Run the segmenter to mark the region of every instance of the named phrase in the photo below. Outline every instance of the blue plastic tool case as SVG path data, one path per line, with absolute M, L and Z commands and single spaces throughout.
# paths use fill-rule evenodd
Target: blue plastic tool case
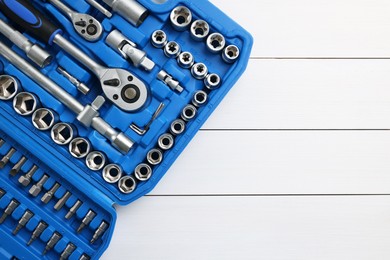
M 23 117 L 15 112 L 12 101 L 0 101 L 0 137 L 4 142 L 0 148 L 0 159 L 13 148 L 17 151 L 11 156 L 10 160 L 0 171 L 0 188 L 4 193 L 0 199 L 0 217 L 12 200 L 16 200 L 19 204 L 0 226 L 0 259 L 58 259 L 68 244 L 72 243 L 76 247 L 68 259 L 79 259 L 83 256 L 92 259 L 98 259 L 109 245 L 117 217 L 113 204 L 126 205 L 143 196 L 153 189 L 199 129 L 246 69 L 252 46 L 252 38 L 247 32 L 207 0 L 189 1 L 169 0 L 163 3 L 159 3 L 148 0 L 137 1 L 149 10 L 149 15 L 139 27 L 133 26 L 119 15 L 114 13 L 112 17 L 108 18 L 84 1 L 62 0 L 66 5 L 81 13 L 90 13 L 102 23 L 104 32 L 100 40 L 96 42 L 87 42 L 76 33 L 67 17 L 50 3 L 36 0 L 32 3 L 63 29 L 64 36 L 90 56 L 109 67 L 119 67 L 129 70 L 144 81 L 150 90 L 150 96 L 146 106 L 133 114 L 124 111 L 107 101 L 100 110 L 100 116 L 115 128 L 123 132 L 136 143 L 127 155 L 120 153 L 103 137 L 97 131 L 83 126 L 76 120 L 76 116 L 59 101 L 4 58 L 0 57 L 0 74 L 11 75 L 19 81 L 24 91 L 32 93 L 38 98 L 42 106 L 55 111 L 59 117 L 59 121 L 72 124 L 77 131 L 77 136 L 88 138 L 94 150 L 101 151 L 106 155 L 108 163 L 115 163 L 122 167 L 124 175 L 131 175 L 138 164 L 144 162 L 148 151 L 156 147 L 159 136 L 169 132 L 171 122 L 180 117 L 182 109 L 190 103 L 196 90 L 205 90 L 204 82 L 193 77 L 189 69 L 184 69 L 178 66 L 176 59 L 168 58 L 161 49 L 154 47 L 149 39 L 154 31 L 160 29 L 166 32 L 169 41 L 177 41 L 183 50 L 191 52 L 197 61 L 206 64 L 210 72 L 219 74 L 223 83 L 217 90 L 207 90 L 208 101 L 204 106 L 199 108 L 195 119 L 187 123 L 185 132 L 174 140 L 174 147 L 163 154 L 164 158 L 161 164 L 153 167 L 152 177 L 147 181 L 137 183 L 137 187 L 132 193 L 124 194 L 118 190 L 118 185 L 105 182 L 100 171 L 92 171 L 85 165 L 85 159 L 76 159 L 70 155 L 68 146 L 59 146 L 52 141 L 49 131 L 40 131 L 33 126 L 30 116 Z M 84 104 L 90 104 L 97 96 L 102 94 L 99 82 L 89 70 L 56 46 L 47 46 L 16 26 L 19 30 L 34 43 L 46 48 L 55 57 L 51 65 L 39 70 Z M 178 6 L 186 6 L 192 11 L 193 20 L 202 19 L 208 22 L 211 32 L 220 32 L 226 39 L 227 44 L 233 44 L 239 47 L 240 55 L 237 61 L 231 64 L 224 62 L 220 53 L 216 54 L 208 52 L 204 41 L 193 41 L 188 30 L 180 32 L 173 28 L 169 19 L 171 11 Z M 105 38 L 113 29 L 117 29 L 146 53 L 156 64 L 153 70 L 149 72 L 135 67 L 105 43 Z M 74 85 L 57 71 L 58 66 L 63 67 L 92 89 L 87 95 L 81 94 Z M 175 92 L 156 77 L 160 70 L 166 70 L 184 89 L 182 93 Z M 164 103 L 164 108 L 161 113 L 152 123 L 147 133 L 141 136 L 128 127 L 132 124 L 144 126 L 149 122 L 160 103 Z M 25 187 L 18 182 L 19 176 L 27 173 L 34 164 L 38 167 L 29 185 Z M 38 182 L 44 174 L 49 176 L 38 196 L 34 197 L 29 192 L 31 185 Z M 26 210 L 32 211 L 33 215 L 17 235 L 11 235 Z M 80 234 L 75 231 L 89 210 L 95 211 L 96 215 Z M 50 203 L 43 204 L 41 200 L 43 194 L 51 189 L 55 183 L 61 184 Z M 47 223 L 47 227 L 31 245 L 26 245 L 40 221 Z M 103 220 L 110 226 L 93 245 L 89 242 Z M 56 245 L 43 256 L 42 252 L 55 231 L 62 236 Z M 12 176 L 8 173 L 23 156 L 28 159 L 17 176 Z M 67 221 L 64 217 L 74 205 L 78 199 L 83 203 L 73 217 Z M 23 52 L 12 44 L 1 35 L 0 40 L 31 63 Z M 62 208 L 57 211 L 53 207 L 67 192 L 71 194 Z M 12 24 L 4 15 L 0 14 L 0 18 Z

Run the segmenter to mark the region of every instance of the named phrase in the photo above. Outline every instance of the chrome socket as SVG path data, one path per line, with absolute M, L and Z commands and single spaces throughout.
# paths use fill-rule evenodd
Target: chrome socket
M 86 158 L 86 164 L 89 169 L 93 171 L 97 171 L 102 170 L 106 162 L 106 156 L 101 152 L 97 151 L 93 151 L 89 153 Z
M 118 187 L 121 192 L 125 194 L 129 194 L 133 192 L 136 188 L 137 185 L 135 180 L 133 177 L 129 176 L 125 176 L 121 178 L 118 183 Z
M 167 133 L 165 133 L 159 137 L 158 142 L 159 148 L 166 151 L 166 150 L 170 150 L 173 147 L 174 143 L 174 138 L 171 134 Z
M 213 53 L 217 53 L 221 52 L 224 48 L 226 44 L 226 41 L 223 35 L 219 33 L 214 33 L 208 36 L 206 45 L 210 52 L 211 51 Z
M 19 90 L 19 84 L 17 80 L 13 77 L 8 75 L 1 75 L 0 78 L 0 100 L 10 100 L 15 97 Z
M 189 52 L 183 52 L 178 56 L 177 61 L 180 67 L 185 68 L 183 69 L 188 69 L 192 67 L 194 63 L 194 56 Z
M 204 81 L 205 85 L 207 89 L 212 90 L 214 90 L 218 88 L 221 84 L 221 79 L 219 75 L 214 73 L 210 74 L 204 79 Z
M 210 32 L 210 27 L 209 25 L 206 21 L 202 20 L 196 20 L 191 24 L 190 33 L 191 31 L 191 36 L 194 40 L 198 41 L 202 41 L 207 37 Z
M 51 137 L 54 142 L 59 145 L 66 145 L 70 143 L 73 138 L 75 134 L 75 130 L 74 129 L 70 124 L 64 123 L 61 122 L 54 125 L 51 131 Z
M 115 164 L 110 164 L 106 166 L 105 166 L 102 173 L 103 179 L 108 183 L 114 183 L 118 182 L 121 177 L 122 177 L 123 171 L 121 167 L 119 165 Z
M 197 111 L 196 107 L 192 105 L 187 105 L 182 111 L 181 116 L 184 121 L 188 122 L 192 120 L 196 117 Z
M 163 154 L 161 150 L 157 149 L 152 149 L 147 153 L 147 157 L 146 157 L 149 164 L 154 166 L 158 165 L 162 162 L 163 158 Z
M 191 69 L 191 73 L 195 79 L 201 80 L 205 78 L 208 74 L 208 70 L 207 66 L 203 63 L 197 63 L 193 65 Z
M 80 159 L 84 158 L 89 154 L 91 149 L 91 145 L 89 141 L 87 139 L 79 137 L 77 137 L 70 142 L 69 147 L 69 151 L 71 155 L 75 158 Z
M 146 181 L 150 179 L 152 175 L 153 172 L 151 167 L 148 164 L 142 163 L 135 168 L 134 174 L 137 180 L 142 181 Z
M 34 111 L 38 108 L 39 104 L 38 98 L 34 95 L 30 93 L 26 92 L 21 92 L 14 97 L 13 102 L 13 107 L 14 109 L 19 115 L 24 116 L 28 116 L 34 113 Z
M 222 57 L 225 62 L 230 64 L 233 63 L 239 58 L 240 52 L 239 48 L 235 45 L 228 45 L 224 50 L 222 54 Z
M 191 23 L 192 19 L 192 14 L 190 10 L 187 7 L 183 6 L 179 6 L 175 8 L 174 8 L 171 13 L 170 16 L 171 23 L 174 29 L 178 31 L 184 31 L 188 28 Z
M 164 48 L 164 54 L 169 58 L 177 58 L 179 55 L 181 51 L 181 49 L 180 45 L 176 42 L 175 41 L 171 41 L 167 43 Z
M 186 123 L 181 119 L 175 119 L 171 124 L 170 128 L 170 132 L 175 136 L 181 135 L 185 130 L 186 128 Z
M 153 32 L 151 38 L 151 44 L 156 48 L 164 48 L 164 45 L 165 47 L 168 41 L 168 38 L 166 34 L 163 30 L 157 30 Z
M 201 107 L 207 103 L 208 97 L 207 93 L 204 91 L 202 90 L 200 90 L 196 92 L 193 97 L 192 102 L 195 107 Z
M 32 122 L 35 128 L 41 131 L 45 131 L 48 130 L 53 127 L 54 123 L 57 121 L 58 117 L 52 110 L 45 108 L 39 108 L 33 113 L 32 118 Z
M 147 9 L 136 1 L 134 0 L 103 0 L 104 4 L 105 3 L 112 8 L 112 11 L 116 12 L 129 22 L 136 27 L 140 26 L 144 21 L 147 17 L 149 13 Z

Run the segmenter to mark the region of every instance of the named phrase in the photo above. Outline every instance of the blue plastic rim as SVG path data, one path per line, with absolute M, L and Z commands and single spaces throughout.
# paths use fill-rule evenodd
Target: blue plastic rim
M 3 157 L 13 146 L 17 151 L 0 173 L 0 188 L 7 192 L 0 200 L 0 215 L 13 198 L 21 204 L 0 227 L 0 242 L 0 259 L 9 259 L 13 257 L 31 259 L 43 259 L 40 254 L 52 234 L 57 230 L 62 234 L 63 238 L 45 257 L 51 259 L 58 257 L 70 242 L 78 247 L 69 259 L 79 259 L 83 253 L 97 260 L 108 246 L 115 226 L 116 214 L 112 204 L 126 205 L 143 196 L 152 190 L 246 69 L 249 59 L 253 41 L 251 35 L 207 0 L 188 1 L 169 0 L 160 4 L 152 1 L 140 0 L 138 1 L 149 10 L 149 15 L 141 26 L 137 28 L 115 13 L 113 17 L 109 19 L 83 1 L 62 0 L 66 5 L 79 12 L 89 13 L 102 22 L 104 33 L 99 41 L 91 43 L 84 40 L 74 31 L 72 25 L 64 15 L 52 5 L 37 0 L 33 3 L 51 17 L 64 30 L 64 36 L 96 60 L 109 67 L 119 67 L 129 70 L 144 81 L 149 87 L 151 96 L 146 106 L 136 113 L 127 113 L 108 102 L 100 109 L 101 116 L 116 129 L 121 131 L 134 140 L 136 145 L 128 154 L 124 155 L 111 146 L 109 142 L 96 131 L 82 126 L 76 119 L 74 114 L 22 72 L 7 62 L 4 58 L 0 58 L 2 74 L 11 75 L 19 80 L 24 90 L 37 96 L 42 106 L 57 112 L 61 122 L 72 124 L 77 131 L 77 136 L 88 138 L 94 150 L 103 152 L 111 163 L 115 163 L 121 166 L 125 175 L 132 175 L 136 166 L 145 161 L 148 151 L 157 147 L 158 138 L 163 134 L 169 132 L 170 123 L 180 117 L 182 109 L 191 102 L 194 93 L 199 90 L 205 90 L 204 81 L 193 78 L 190 70 L 181 68 L 174 59 L 166 57 L 163 51 L 154 47 L 149 40 L 154 31 L 160 29 L 166 32 L 169 41 L 176 41 L 184 50 L 193 54 L 196 62 L 203 62 L 211 73 L 217 73 L 222 78 L 222 85 L 217 90 L 207 91 L 209 98 L 207 104 L 199 109 L 195 119 L 187 123 L 185 132 L 180 136 L 176 137 L 174 147 L 163 154 L 164 158 L 160 165 L 152 167 L 154 175 L 147 181 L 138 183 L 137 187 L 131 194 L 124 194 L 120 192 L 117 185 L 105 182 L 100 171 L 92 171 L 87 168 L 84 160 L 77 160 L 70 155 L 67 146 L 56 145 L 51 139 L 49 131 L 39 131 L 32 126 L 31 117 L 22 117 L 15 112 L 12 106 L 12 101 L 0 101 L 0 137 L 7 142 L 0 148 L 0 157 Z M 98 81 L 94 75 L 77 61 L 57 47 L 40 44 L 50 51 L 55 57 L 55 61 L 41 71 L 84 104 L 89 104 L 102 92 Z M 234 64 L 227 64 L 222 59 L 221 54 L 212 54 L 207 50 L 205 42 L 197 42 L 191 38 L 189 30 L 178 32 L 171 25 L 169 17 L 172 10 L 181 4 L 191 10 L 194 21 L 198 19 L 205 20 L 210 25 L 211 33 L 219 32 L 226 38 L 227 44 L 234 44 L 240 48 L 240 57 Z M 113 29 L 117 29 L 146 53 L 157 64 L 150 73 L 135 67 L 123 58 L 105 43 L 106 37 Z M 40 170 L 33 177 L 32 183 L 36 183 L 45 173 L 51 178 L 45 184 L 41 195 L 37 197 L 30 196 L 28 187 L 21 186 L 17 177 L 11 177 L 8 172 L 23 156 L 28 157 L 28 162 L 21 170 L 24 174 L 35 164 Z M 78 92 L 76 87 L 56 71 L 58 66 L 63 67 L 73 75 L 91 87 L 91 92 L 85 96 Z M 156 77 L 160 70 L 166 71 L 184 87 L 184 91 L 180 93 L 173 91 Z M 145 135 L 139 135 L 128 127 L 133 123 L 139 126 L 147 125 L 160 103 L 165 104 L 162 112 L 154 121 Z M 16 237 L 11 235 L 13 229 L 27 209 L 34 212 L 34 216 Z M 49 223 L 49 228 L 30 246 L 25 245 L 40 220 Z M 93 210 L 97 216 L 90 224 L 88 228 L 78 236 L 75 230 L 89 210 Z M 109 223 L 109 228 L 96 244 L 90 245 L 88 241 L 103 220 Z M 40 201 L 42 194 L 48 190 L 57 182 L 62 184 L 61 189 L 55 193 L 53 201 L 46 205 Z M 63 218 L 77 200 L 82 200 L 83 204 L 77 212 L 75 217 L 68 221 Z M 63 208 L 58 212 L 52 207 L 67 191 L 71 191 L 72 195 Z M 13 46 L 14 50 L 24 57 L 24 53 Z M 11 46 L 8 40 L 0 39 Z M 33 41 L 37 41 L 26 34 Z

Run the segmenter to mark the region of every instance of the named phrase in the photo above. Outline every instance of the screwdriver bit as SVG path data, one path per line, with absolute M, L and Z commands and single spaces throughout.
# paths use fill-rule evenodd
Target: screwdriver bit
M 48 224 L 42 221 L 38 223 L 38 225 L 33 232 L 31 237 L 27 244 L 29 246 L 39 237 L 48 226 Z
M 5 209 L 3 214 L 0 218 L 0 224 L 2 224 L 8 216 L 12 214 L 14 211 L 20 204 L 19 202 L 13 199 L 9 204 L 6 209 Z
M 0 169 L 3 169 L 5 165 L 9 162 L 11 158 L 14 154 L 17 151 L 13 148 L 11 148 L 7 153 L 0 161 Z
M 21 176 L 18 180 L 21 185 L 25 187 L 29 185 L 31 183 L 32 177 L 38 169 L 39 168 L 35 165 L 33 165 L 33 166 L 25 175 Z
M 90 260 L 90 256 L 89 256 L 85 254 L 83 254 L 80 258 L 79 260 Z
M 81 232 L 85 227 L 89 225 L 96 215 L 96 213 L 94 211 L 90 210 L 88 212 L 82 221 L 82 223 L 80 225 L 77 230 L 77 233 L 81 233 Z
M 15 176 L 17 175 L 25 163 L 26 163 L 27 159 L 27 158 L 23 156 L 13 167 L 10 171 L 9 174 L 14 177 Z
M 54 232 L 52 236 L 47 243 L 43 252 L 42 255 L 44 255 L 49 251 L 54 248 L 54 247 L 59 241 L 62 237 L 63 236 L 59 233 L 57 232 Z
M 2 189 L 0 189 L 0 199 L 7 193 Z
M 2 147 L 5 143 L 5 141 L 4 140 L 0 138 L 0 147 Z
M 13 231 L 12 233 L 13 235 L 17 235 L 20 230 L 25 226 L 34 215 L 31 211 L 27 210 L 23 215 L 19 221 L 17 226 L 16 227 Z
M 68 191 L 67 191 L 62 198 L 60 198 L 56 204 L 55 203 L 54 209 L 58 211 L 62 209 L 62 208 L 65 204 L 68 199 L 69 199 L 72 194 Z
M 79 200 L 76 201 L 76 202 L 69 211 L 66 215 L 65 218 L 69 220 L 71 218 L 72 218 L 77 211 L 81 206 L 83 203 Z
M 95 232 L 91 241 L 89 242 L 92 244 L 96 242 L 101 236 L 102 238 L 102 236 L 108 228 L 109 226 L 107 222 L 103 221 L 102 222 L 98 228 Z
M 42 196 L 41 201 L 46 204 L 50 202 L 50 201 L 53 197 L 54 195 L 61 186 L 60 184 L 56 182 L 51 189 Z
M 69 243 L 64 250 L 60 256 L 60 260 L 64 260 L 68 259 L 71 254 L 76 250 L 76 246 L 74 244 L 70 243 Z
M 43 185 L 44 185 L 49 178 L 49 176 L 45 174 L 44 174 L 40 180 L 34 185 L 30 188 L 29 192 L 33 197 L 37 197 L 42 190 Z

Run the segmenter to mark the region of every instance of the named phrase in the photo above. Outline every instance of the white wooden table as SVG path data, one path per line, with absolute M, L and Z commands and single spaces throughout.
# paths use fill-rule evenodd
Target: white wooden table
M 118 208 L 119 217 L 112 243 L 102 259 L 167 259 L 171 260 L 194 259 L 335 260 L 386 260 L 390 259 L 390 32 L 390 0 L 211 0 L 253 34 L 255 43 L 248 70 L 159 185 L 151 194 L 124 208 Z

